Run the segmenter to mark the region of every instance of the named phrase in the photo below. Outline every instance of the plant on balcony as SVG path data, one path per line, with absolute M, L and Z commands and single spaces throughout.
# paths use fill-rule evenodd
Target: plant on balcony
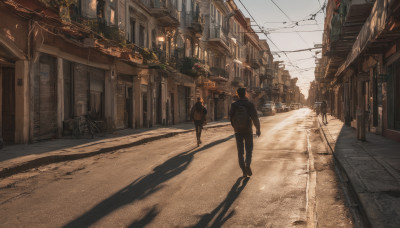
M 39 1 L 43 3 L 48 7 L 52 7 L 58 9 L 61 7 L 65 6 L 68 7 L 73 4 L 77 4 L 78 0 L 41 0 Z
M 140 48 L 138 49 L 141 56 L 142 56 L 145 63 L 154 62 L 158 62 L 158 58 L 156 54 L 157 53 L 155 53 L 151 51 L 146 48 Z
M 75 16 L 77 4 L 78 4 L 78 0 L 40 0 L 40 2 L 41 2 L 48 7 L 54 9 L 54 10 L 59 12 L 59 15 L 61 19 L 67 21 L 71 21 L 71 17 L 74 16 Z
M 196 77 L 200 75 L 197 70 L 197 68 L 195 68 L 195 64 L 199 62 L 200 61 L 196 58 L 185 57 L 179 62 L 178 67 L 179 68 L 181 73 L 191 76 Z
M 193 69 L 196 70 L 199 75 L 206 76 L 209 72 L 210 71 L 208 66 L 204 64 L 202 64 L 198 62 L 194 64 Z

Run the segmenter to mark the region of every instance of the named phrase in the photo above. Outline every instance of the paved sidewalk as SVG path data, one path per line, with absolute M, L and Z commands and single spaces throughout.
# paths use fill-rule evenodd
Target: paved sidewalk
M 170 137 L 175 135 L 194 131 L 194 127 L 192 123 L 185 123 L 176 125 L 155 127 L 144 129 L 128 129 L 116 131 L 103 137 L 96 137 L 93 139 L 79 139 L 65 138 L 43 141 L 32 144 L 7 146 L 0 150 L 0 178 L 2 178 L 43 165 L 64 161 L 88 157 L 121 149 L 139 145 L 145 143 L 163 138 Z M 218 121 L 207 124 L 204 128 L 215 128 L 230 125 L 229 121 Z
M 400 143 L 372 133 L 367 133 L 365 142 L 357 141 L 355 129 L 345 125 L 339 120 L 334 117 L 328 115 L 328 124 L 323 124 L 319 115 L 318 121 L 324 136 L 340 167 L 346 175 L 351 187 L 357 198 L 361 211 L 366 218 L 371 227 L 400 227 Z

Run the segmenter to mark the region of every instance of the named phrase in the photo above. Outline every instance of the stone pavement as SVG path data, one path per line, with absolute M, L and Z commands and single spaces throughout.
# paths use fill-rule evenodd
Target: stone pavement
M 192 123 L 184 123 L 182 124 L 156 127 L 144 129 L 128 129 L 116 131 L 110 134 L 105 135 L 101 137 L 77 139 L 65 138 L 43 141 L 32 144 L 7 146 L 0 150 L 0 178 L 2 178 L 43 165 L 64 161 L 78 159 L 92 156 L 138 145 L 159 139 L 173 136 L 175 135 L 194 131 L 194 127 Z M 227 126 L 231 123 L 227 121 L 217 121 L 206 124 L 205 129 Z
M 342 121 L 328 115 L 328 124 L 323 124 L 319 115 L 318 120 L 321 131 L 340 168 L 345 174 L 352 192 L 356 195 L 356 200 L 363 216 L 370 227 L 400 227 L 400 143 L 372 133 L 367 133 L 365 142 L 356 140 L 356 133 L 354 128 L 344 125 Z

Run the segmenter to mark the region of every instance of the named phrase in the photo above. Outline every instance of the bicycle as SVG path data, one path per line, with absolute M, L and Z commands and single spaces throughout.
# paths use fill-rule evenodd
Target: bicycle
M 105 122 L 100 120 L 95 120 L 89 116 L 87 114 L 85 117 L 87 126 L 88 128 L 89 133 L 92 135 L 92 139 L 93 138 L 95 134 L 101 134 L 101 136 L 105 136 L 104 135 L 106 131 L 105 124 Z
M 101 134 L 103 137 L 106 131 L 106 130 L 104 121 L 98 121 L 91 118 L 91 117 L 87 115 L 85 116 L 75 117 L 74 120 L 72 135 L 76 138 L 78 139 L 85 135 L 85 134 L 89 134 L 93 139 L 96 134 Z

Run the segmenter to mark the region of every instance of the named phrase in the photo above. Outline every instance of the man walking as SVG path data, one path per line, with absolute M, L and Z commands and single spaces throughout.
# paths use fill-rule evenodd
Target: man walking
M 191 110 L 191 118 L 194 123 L 196 131 L 197 144 L 198 146 L 202 143 L 200 139 L 203 126 L 206 122 L 206 118 L 207 110 L 204 106 L 203 104 L 203 100 L 201 98 L 197 98 L 197 101 Z
M 324 100 L 321 105 L 321 106 L 322 122 L 327 124 L 328 123 L 327 120 L 327 104 L 325 100 Z M 325 118 L 325 123 L 324 121 Z
M 237 95 L 239 96 L 239 100 L 231 104 L 230 115 L 230 120 L 235 132 L 235 135 L 238 153 L 239 165 L 242 170 L 244 177 L 252 175 L 252 171 L 250 167 L 252 157 L 253 143 L 253 135 L 252 124 L 254 124 L 256 128 L 256 132 L 257 136 L 260 136 L 260 124 L 256 110 L 254 104 L 249 101 L 246 97 L 246 88 L 239 88 L 237 91 Z M 246 151 L 246 158 L 244 161 L 244 148 Z

